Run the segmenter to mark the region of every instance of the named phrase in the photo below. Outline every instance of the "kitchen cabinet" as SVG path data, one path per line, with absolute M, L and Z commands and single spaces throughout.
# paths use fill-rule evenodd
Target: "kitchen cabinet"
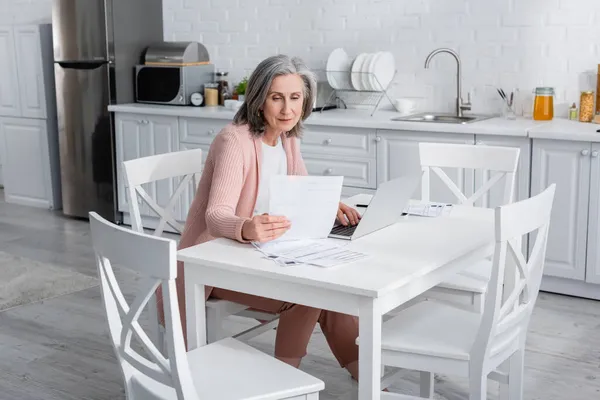
M 118 198 L 118 210 L 129 215 L 129 200 L 126 188 L 126 183 L 122 165 L 123 161 L 154 155 L 178 151 L 178 117 L 155 116 L 121 113 L 117 113 L 115 117 L 116 135 L 116 154 Z M 166 205 L 178 184 L 179 179 L 169 179 L 141 185 L 156 202 L 160 205 Z M 157 219 L 156 215 L 144 201 L 138 196 L 137 200 L 140 205 L 140 214 L 151 219 Z M 172 212 L 177 220 L 183 220 L 185 212 L 180 201 L 178 200 Z
M 37 118 L 41 119 L 46 118 L 46 106 L 45 85 L 47 84 L 54 88 L 54 75 L 44 76 L 44 71 L 42 67 L 42 50 L 40 44 L 40 29 L 35 25 L 15 26 L 15 51 L 18 68 L 18 82 L 21 94 L 19 98 L 20 102 L 21 116 L 28 118 Z
M 600 284 L 600 155 L 600 143 L 593 143 L 591 147 L 590 158 L 591 162 L 590 169 L 590 191 L 588 223 L 587 257 L 585 282 L 592 284 Z M 597 290 L 600 297 L 600 286 Z
M 0 117 L 0 156 L 3 161 L 3 171 L 6 178 L 4 192 L 6 201 L 26 205 L 47 208 L 51 208 L 50 200 L 52 196 L 51 179 L 51 171 L 44 166 L 50 164 L 47 139 L 48 135 L 48 128 L 45 120 Z
M 531 195 L 538 194 L 551 183 L 557 184 L 549 231 L 544 278 L 541 289 L 559 293 L 600 299 L 600 255 L 598 249 L 600 234 L 600 218 L 598 210 L 600 203 L 600 145 L 596 143 L 556 140 L 534 139 L 532 157 Z M 535 242 L 530 239 L 530 247 Z
M 17 60 L 15 48 L 14 30 L 13 26 L 5 25 L 0 25 L 0 116 L 21 116 L 20 103 L 20 95 L 17 71 Z
M 408 173 L 420 170 L 419 142 L 432 142 L 466 144 L 474 144 L 474 135 L 399 131 L 387 131 L 379 130 L 375 139 L 377 143 L 377 179 L 379 184 Z M 458 169 L 443 169 L 463 193 L 467 196 L 473 194 L 474 175 L 472 170 Z M 443 182 L 436 175 L 432 174 L 430 184 L 430 200 L 449 203 L 456 202 L 456 198 Z M 412 198 L 421 199 L 421 186 L 420 183 Z
M 60 175 L 60 165 L 58 151 L 58 129 L 56 111 L 56 100 L 52 51 L 52 30 L 50 24 L 32 25 L 0 25 L 0 116 L 2 127 L 0 134 L 3 150 L 0 156 L 0 183 L 4 188 L 7 202 L 54 209 L 61 209 L 62 205 Z M 35 182 L 40 185 L 34 189 L 31 182 Z
M 309 175 L 335 175 L 344 177 L 342 193 L 342 197 L 348 197 L 349 193 L 359 192 L 363 193 L 368 190 L 374 190 L 377 186 L 377 178 L 375 129 L 327 126 L 317 125 L 308 125 L 303 133 L 301 140 L 301 152 Z
M 549 232 L 545 270 L 546 275 L 583 281 L 585 277 L 586 265 L 586 249 L 589 194 L 589 185 L 591 166 L 589 143 L 545 140 L 534 140 L 533 149 L 532 178 L 531 195 L 537 195 L 552 183 L 557 184 Z

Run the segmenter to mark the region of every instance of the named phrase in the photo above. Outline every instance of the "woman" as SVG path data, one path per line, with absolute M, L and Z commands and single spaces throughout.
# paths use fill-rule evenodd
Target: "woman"
M 290 228 L 290 222 L 283 216 L 268 215 L 268 179 L 273 174 L 308 175 L 300 153 L 298 139 L 303 127 L 302 121 L 310 115 L 315 96 L 316 79 L 300 59 L 279 55 L 265 59 L 259 64 L 248 80 L 245 102 L 234 117 L 234 121 L 223 129 L 215 138 L 208 153 L 196 196 L 190 208 L 180 243 L 180 249 L 221 237 L 234 239 L 240 242 L 268 241 L 278 238 Z M 358 335 L 358 322 L 355 317 L 217 288 L 206 287 L 206 297 L 227 300 L 259 310 L 280 315 L 275 346 L 275 357 L 297 368 L 306 352 L 306 348 L 315 325 L 319 322 L 330 346 L 339 363 L 349 371 L 354 378 L 358 377 L 358 348 L 355 342 Z M 344 225 L 357 223 L 360 217 L 356 210 L 340 203 L 337 217 Z M 177 284 L 182 317 L 185 311 L 183 273 L 180 264 Z

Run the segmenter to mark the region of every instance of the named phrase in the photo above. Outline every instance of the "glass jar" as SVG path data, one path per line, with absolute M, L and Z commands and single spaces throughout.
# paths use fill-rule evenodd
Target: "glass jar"
M 216 81 L 218 85 L 218 101 L 219 105 L 223 106 L 225 100 L 230 99 L 229 88 L 229 84 L 227 80 L 228 72 L 220 70 L 216 72 Z
M 205 85 L 204 92 L 205 106 L 218 106 L 219 104 L 218 83 L 206 83 Z
M 592 122 L 594 115 L 594 92 L 590 91 L 585 91 L 581 93 L 580 101 L 579 114 L 579 122 Z
M 551 87 L 539 87 L 535 89 L 535 94 L 533 114 L 533 119 L 543 121 L 552 120 L 554 115 L 554 89 Z

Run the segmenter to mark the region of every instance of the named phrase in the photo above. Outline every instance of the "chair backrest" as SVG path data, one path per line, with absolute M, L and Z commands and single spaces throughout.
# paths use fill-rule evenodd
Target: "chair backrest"
M 175 281 L 177 274 L 176 249 L 175 240 L 156 237 L 117 226 L 102 218 L 96 212 L 90 212 L 91 234 L 101 286 L 102 298 L 108 321 L 110 337 L 123 373 L 127 392 L 127 398 L 133 399 L 148 398 L 158 383 L 171 388 L 176 392 L 179 400 L 198 400 L 188 364 L 179 312 Z M 139 316 L 159 285 L 162 287 L 167 343 L 167 357 L 163 356 L 149 338 L 139 322 Z M 137 272 L 143 278 L 131 304 L 128 304 L 116 278 L 113 266 L 124 268 Z M 131 346 L 135 335 L 136 341 L 137 346 Z
M 422 201 L 430 201 L 431 172 L 436 174 L 458 200 L 459 204 L 466 206 L 473 206 L 475 202 L 487 193 L 505 176 L 505 185 L 503 195 L 503 204 L 510 204 L 514 199 L 515 175 L 521 149 L 506 147 L 463 144 L 435 143 L 420 142 L 419 147 L 421 168 L 423 169 L 422 186 Z M 490 178 L 468 198 L 448 176 L 441 168 L 456 168 L 477 170 L 494 172 Z
M 138 232 L 143 232 L 140 210 L 137 200 L 139 196 L 160 218 L 158 225 L 154 232 L 154 236 L 161 236 L 167 224 L 181 234 L 184 228 L 175 218 L 172 213 L 174 207 L 191 180 L 194 191 L 197 187 L 197 180 L 196 175 L 202 171 L 202 149 L 193 149 L 139 158 L 123 162 L 125 180 L 129 197 L 129 206 L 132 228 Z M 161 180 L 178 177 L 182 177 L 164 208 L 155 201 L 141 185 Z
M 539 292 L 545 261 L 548 232 L 555 192 L 555 183 L 541 193 L 528 199 L 495 208 L 495 247 L 491 277 L 489 283 L 482 316 L 482 320 L 473 349 L 473 358 L 504 360 L 506 355 L 516 350 L 515 345 L 525 338 L 532 312 Z M 535 236 L 535 243 L 528 261 L 522 253 L 520 243 L 522 237 L 530 233 Z

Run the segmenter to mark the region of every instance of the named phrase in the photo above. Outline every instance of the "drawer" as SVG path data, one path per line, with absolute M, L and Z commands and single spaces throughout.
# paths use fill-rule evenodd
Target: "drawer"
M 228 120 L 197 118 L 189 118 L 179 117 L 179 130 L 180 142 L 203 144 L 211 144 L 214 138 L 229 122 Z
M 317 126 L 306 126 L 303 136 L 301 140 L 302 151 L 309 153 L 340 155 L 347 155 L 370 158 L 376 156 L 376 144 L 375 140 L 376 134 L 376 130 L 337 127 Z
M 376 171 L 375 160 L 365 159 L 354 159 L 350 160 L 338 159 L 327 157 L 316 157 L 312 155 L 303 155 L 303 157 L 308 173 L 315 176 L 322 175 L 329 175 L 344 176 L 343 185 L 364 188 L 376 188 Z

